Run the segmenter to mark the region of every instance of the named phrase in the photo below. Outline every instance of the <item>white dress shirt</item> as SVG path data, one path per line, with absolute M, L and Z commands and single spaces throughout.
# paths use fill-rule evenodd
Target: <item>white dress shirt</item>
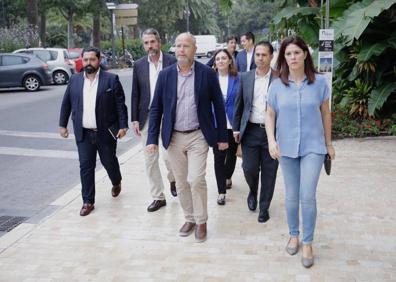
M 95 110 L 96 108 L 96 100 L 97 94 L 98 84 L 100 68 L 95 75 L 93 82 L 87 77 L 85 71 L 84 74 L 83 99 L 83 115 L 82 122 L 83 128 L 96 129 L 97 127 Z
M 228 86 L 228 75 L 224 76 L 223 76 L 219 74 L 219 82 L 221 90 L 223 95 L 224 101 L 225 102 L 227 98 Z M 227 129 L 232 129 L 232 127 L 229 120 L 227 116 L 226 115 L 227 125 Z
M 256 71 L 255 78 L 254 89 L 254 93 L 251 114 L 249 120 L 250 122 L 264 124 L 265 122 L 266 102 L 268 89 L 270 78 L 271 73 L 271 69 L 263 76 L 258 76 Z
M 246 71 L 250 71 L 251 64 L 253 57 L 253 50 L 255 49 L 252 49 L 249 53 L 247 50 L 247 66 Z
M 159 72 L 162 70 L 163 64 L 163 58 L 162 51 L 160 51 L 160 55 L 159 59 L 157 63 L 157 67 L 150 59 L 150 56 L 148 56 L 149 70 L 150 90 L 150 98 L 149 109 L 154 95 L 157 79 L 158 79 Z

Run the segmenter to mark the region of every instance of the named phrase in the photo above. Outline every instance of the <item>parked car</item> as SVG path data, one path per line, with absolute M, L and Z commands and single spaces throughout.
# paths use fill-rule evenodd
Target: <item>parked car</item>
M 69 54 L 67 50 L 62 48 L 46 48 L 34 47 L 36 48 L 20 49 L 16 50 L 12 53 L 24 53 L 37 55 L 41 60 L 47 63 L 51 72 L 52 77 L 55 84 L 66 84 L 70 78 L 72 74 L 76 73 L 75 67 L 75 63 L 69 59 Z
M 69 48 L 68 50 L 69 54 L 69 58 L 73 60 L 75 63 L 76 68 L 76 72 L 80 72 L 81 71 L 83 67 L 82 62 L 82 48 Z
M 51 73 L 47 64 L 34 55 L 22 54 L 0 53 L 0 87 L 4 88 L 7 87 L 24 87 L 28 91 L 38 91 L 42 85 L 47 85 L 52 84 L 52 78 Z

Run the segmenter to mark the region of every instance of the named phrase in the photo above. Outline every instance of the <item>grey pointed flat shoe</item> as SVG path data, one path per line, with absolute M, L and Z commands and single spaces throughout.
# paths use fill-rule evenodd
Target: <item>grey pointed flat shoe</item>
M 298 243 L 296 247 L 290 247 L 289 245 L 292 237 L 290 237 L 288 242 L 285 248 L 286 252 L 290 255 L 292 256 L 298 253 L 299 248 L 299 244 Z
M 302 261 L 301 259 L 302 265 L 306 268 L 310 268 L 314 263 L 314 258 L 312 257 L 313 258 L 308 258 L 302 257 Z

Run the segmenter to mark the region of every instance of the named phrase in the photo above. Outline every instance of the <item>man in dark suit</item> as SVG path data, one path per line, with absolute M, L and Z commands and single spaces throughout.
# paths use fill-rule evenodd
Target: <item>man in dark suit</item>
M 133 75 L 131 101 L 131 113 L 132 127 L 134 132 L 137 136 L 141 136 L 141 142 L 144 148 L 146 148 L 148 127 L 148 116 L 159 72 L 164 68 L 172 64 L 176 63 L 176 59 L 172 56 L 162 53 L 160 48 L 161 44 L 159 32 L 151 27 L 143 32 L 142 39 L 144 48 L 147 53 L 147 55 L 137 61 L 134 66 Z M 166 201 L 164 193 L 164 186 L 159 166 L 159 151 L 151 153 L 144 150 L 146 174 L 148 178 L 151 193 L 153 201 L 147 208 L 148 212 L 153 212 L 166 205 Z M 166 151 L 162 153 L 168 172 L 168 179 L 170 184 L 172 196 L 177 196 L 175 181 L 171 168 L 166 156 Z
M 277 160 L 272 159 L 268 150 L 268 144 L 265 127 L 266 98 L 269 85 L 274 76 L 274 71 L 271 69 L 270 64 L 273 57 L 273 47 L 269 42 L 261 41 L 255 46 L 255 61 L 257 68 L 241 75 L 239 91 L 237 93 L 235 103 L 233 127 L 234 135 L 236 142 L 241 143 L 244 175 L 250 190 L 247 200 L 248 208 L 252 211 L 256 210 L 258 193 L 259 175 L 261 170 L 261 184 L 259 206 L 260 210 L 258 218 L 258 222 L 265 222 L 269 220 L 269 215 L 268 211 L 273 196 L 278 165 Z
M 227 39 L 227 51 L 231 54 L 235 65 L 236 65 L 236 58 L 238 54 L 237 48 L 237 44 L 238 38 L 235 36 L 229 36 Z M 212 57 L 206 64 L 207 66 L 212 67 L 213 67 L 214 63 L 214 57 L 216 56 L 212 56 Z
M 126 133 L 128 129 L 128 120 L 124 92 L 118 76 L 102 70 L 100 70 L 100 49 L 93 47 L 83 48 L 83 65 L 84 71 L 72 76 L 70 80 L 63 99 L 61 107 L 59 124 L 60 128 L 60 135 L 65 138 L 69 136 L 67 126 L 70 115 L 73 122 L 73 127 L 79 155 L 83 205 L 80 211 L 80 216 L 86 216 L 94 209 L 95 197 L 95 177 L 96 155 L 98 151 L 102 163 L 108 174 L 113 186 L 111 192 L 113 197 L 117 197 L 121 191 L 121 178 L 120 168 L 116 154 L 117 138 L 122 138 Z
M 254 52 L 254 47 L 255 37 L 253 33 L 251 32 L 247 32 L 241 36 L 241 44 L 243 47 L 245 49 L 238 53 L 236 60 L 237 68 L 238 72 L 244 72 L 249 71 L 256 68 Z
M 158 150 L 158 138 L 161 129 L 162 142 L 164 147 L 168 150 L 168 154 L 176 180 L 178 197 L 185 216 L 185 223 L 179 231 L 179 236 L 187 236 L 195 230 L 195 237 L 197 242 L 202 242 L 206 240 L 207 230 L 206 226 L 207 218 L 207 185 L 205 180 L 207 155 L 209 147 L 217 146 L 220 151 L 228 148 L 224 102 L 219 83 L 215 71 L 204 65 L 194 60 L 196 49 L 195 37 L 188 33 L 182 33 L 176 39 L 176 51 L 177 63 L 160 71 L 154 97 L 150 111 L 150 121 L 147 145 L 147 150 L 152 152 Z M 217 123 L 217 130 L 214 123 L 215 118 Z

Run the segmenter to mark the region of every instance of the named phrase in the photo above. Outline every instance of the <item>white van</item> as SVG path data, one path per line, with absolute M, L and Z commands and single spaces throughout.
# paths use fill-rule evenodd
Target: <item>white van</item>
M 203 56 L 210 58 L 212 57 L 216 49 L 217 41 L 215 35 L 195 35 L 197 49 L 196 54 L 197 57 L 200 58 Z

